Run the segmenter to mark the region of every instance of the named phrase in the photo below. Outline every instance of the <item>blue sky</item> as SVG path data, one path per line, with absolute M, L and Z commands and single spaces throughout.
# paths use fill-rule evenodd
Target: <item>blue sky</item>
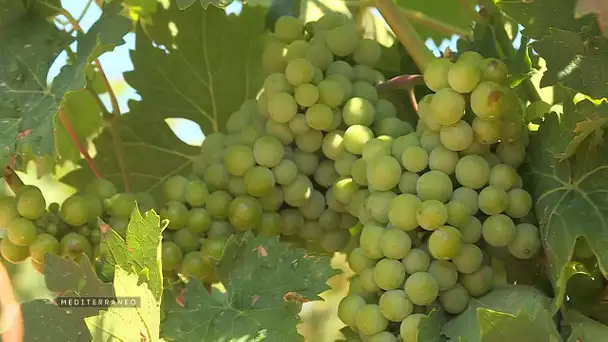
M 122 80 L 122 73 L 133 70 L 133 65 L 129 56 L 129 50 L 134 49 L 135 43 L 135 35 L 131 33 L 125 37 L 126 44 L 118 47 L 113 51 L 104 54 L 99 59 L 106 74 L 111 81 L 116 81 L 120 84 Z M 180 119 L 173 122 L 171 125 L 177 136 L 187 143 L 197 145 L 202 142 L 203 136 L 201 129 L 196 123 L 184 119 Z M 101 15 L 101 10 L 93 4 L 89 8 L 80 23 L 81 26 L 86 32 Z M 131 99 L 139 100 L 140 98 L 136 91 L 131 88 L 127 85 L 125 91 L 121 91 L 118 99 L 121 110 L 123 113 L 128 111 L 128 107 L 127 102 Z M 74 17 L 78 18 L 81 14 L 86 5 L 87 1 L 83 0 L 62 0 L 63 5 Z M 427 41 L 427 46 L 437 55 L 447 47 L 456 52 L 457 36 L 453 36 L 450 40 L 445 40 L 437 47 L 431 40 Z M 49 80 L 55 77 L 58 73 L 60 69 L 65 63 L 67 54 L 63 53 L 55 62 L 51 68 L 48 76 Z M 234 2 L 225 10 L 229 13 L 239 13 L 243 5 L 239 2 Z M 109 99 L 106 94 L 102 99 L 109 107 Z M 519 38 L 515 40 L 519 43 Z

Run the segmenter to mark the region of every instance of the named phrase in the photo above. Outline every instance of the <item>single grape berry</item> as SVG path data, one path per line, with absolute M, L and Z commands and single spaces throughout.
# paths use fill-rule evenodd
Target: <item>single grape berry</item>
M 164 241 L 162 244 L 162 253 L 161 257 L 163 270 L 176 270 L 180 266 L 182 259 L 183 255 L 182 251 L 179 246 L 175 243 L 171 241 Z
M 7 236 L 8 240 L 10 240 L 12 244 L 19 246 L 30 246 L 36 239 L 37 230 L 35 225 L 29 220 L 21 217 L 13 219 L 9 224 L 7 231 Z
M 44 233 L 37 236 L 35 242 L 29 246 L 29 252 L 32 259 L 42 264 L 44 263 L 44 258 L 47 253 L 53 255 L 57 255 L 59 252 L 59 241 L 53 236 L 49 234 Z
M 83 254 L 92 257 L 92 249 L 91 245 L 86 237 L 82 235 L 75 232 L 70 232 L 63 237 L 60 241 L 59 253 L 61 256 L 68 257 L 77 261 L 79 261 Z
M 19 189 L 18 193 L 16 197 L 17 203 L 17 210 L 19 215 L 27 219 L 34 220 L 42 216 L 45 211 L 46 207 L 46 202 L 42 193 L 38 187 L 27 185 Z

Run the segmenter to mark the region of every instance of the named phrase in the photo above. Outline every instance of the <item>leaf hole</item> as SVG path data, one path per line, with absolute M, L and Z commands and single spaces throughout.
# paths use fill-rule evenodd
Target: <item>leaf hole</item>
M 200 146 L 204 139 L 204 135 L 201 128 L 199 124 L 191 120 L 182 118 L 166 118 L 165 121 L 176 136 L 182 141 L 187 144 L 194 146 Z

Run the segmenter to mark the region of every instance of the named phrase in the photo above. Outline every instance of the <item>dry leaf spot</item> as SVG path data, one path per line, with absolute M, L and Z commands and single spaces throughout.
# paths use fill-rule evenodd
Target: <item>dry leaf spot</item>
M 299 303 L 306 303 L 310 301 L 309 299 L 295 292 L 288 292 L 283 296 L 284 301 L 295 301 Z
M 100 221 L 99 228 L 102 234 L 103 233 L 108 233 L 111 229 L 111 228 L 108 224 L 101 222 Z
M 257 251 L 261 256 L 266 257 L 268 255 L 267 251 L 264 247 L 260 245 L 260 246 L 257 247 Z
M 185 307 L 184 300 L 185 293 L 185 289 L 181 289 L 180 292 L 180 293 L 176 299 L 177 304 L 181 306 L 183 308 Z
M 259 295 L 254 295 L 252 298 L 251 307 L 252 307 L 259 301 L 260 297 Z

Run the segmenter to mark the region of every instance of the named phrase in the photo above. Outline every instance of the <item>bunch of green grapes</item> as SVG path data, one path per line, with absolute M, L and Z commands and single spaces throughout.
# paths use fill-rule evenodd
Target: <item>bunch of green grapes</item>
M 349 294 L 340 302 L 338 313 L 341 320 L 359 334 L 362 340 L 417 341 L 419 321 L 431 311 L 440 310 L 447 318 L 465 311 L 471 298 L 484 295 L 493 288 L 490 250 L 504 250 L 517 259 L 530 259 L 537 255 L 541 246 L 539 231 L 531 214 L 532 196 L 525 190 L 517 170 L 524 160 L 528 134 L 520 101 L 506 85 L 507 71 L 503 62 L 495 59 L 485 59 L 475 52 L 468 52 L 461 55 L 456 62 L 444 58 L 433 61 L 424 73 L 425 84 L 435 93 L 425 96 L 419 103 L 419 121 L 416 130 L 393 136 L 384 136 L 374 121 L 346 122 L 353 136 L 345 135 L 344 145 L 346 152 L 359 156 L 366 165 L 364 176 L 349 175 L 350 182 L 342 179 L 334 184 L 337 199 L 349 208 L 363 225 L 358 246 L 348 256 L 349 267 L 357 274 L 351 279 Z

